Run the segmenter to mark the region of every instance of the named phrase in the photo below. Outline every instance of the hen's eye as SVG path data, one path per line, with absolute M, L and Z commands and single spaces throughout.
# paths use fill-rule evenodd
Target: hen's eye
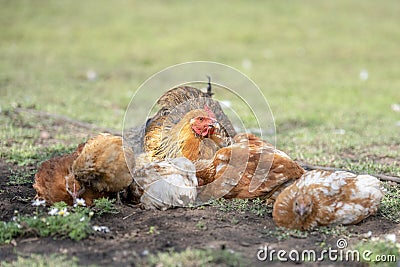
M 203 121 L 203 118 L 201 117 L 198 119 L 201 121 Z

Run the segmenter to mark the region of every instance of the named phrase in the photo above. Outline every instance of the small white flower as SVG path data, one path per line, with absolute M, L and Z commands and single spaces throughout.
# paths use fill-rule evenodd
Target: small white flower
M 85 217 L 82 217 L 80 220 L 80 222 L 83 222 L 85 219 Z
M 67 208 L 65 208 L 63 209 L 59 211 L 58 210 L 58 215 L 62 216 L 66 216 L 69 215 L 69 211 L 68 213 Z
M 386 235 L 385 236 L 385 240 L 393 243 L 396 243 L 396 235 L 394 234 L 388 234 Z
M 360 71 L 359 76 L 360 80 L 362 81 L 366 81 L 369 77 L 368 71 L 364 69 Z
M 106 226 L 100 226 L 96 225 L 92 227 L 93 230 L 98 232 L 109 233 L 110 231 L 108 227 Z
M 334 132 L 334 134 L 343 135 L 347 132 L 346 131 L 345 129 L 336 129 L 332 132 Z
M 56 215 L 57 215 L 59 210 L 56 208 L 52 208 L 48 213 L 48 214 L 53 216 Z
M 400 112 L 400 104 L 394 103 L 396 104 L 392 104 L 391 107 L 391 109 L 396 112 Z
M 250 59 L 246 58 L 244 59 L 243 59 L 242 63 L 242 67 L 247 70 L 251 69 L 252 67 L 252 61 Z
M 97 75 L 96 71 L 92 70 L 94 69 L 89 69 L 86 73 L 86 78 L 90 81 L 95 81 L 97 79 Z
M 77 198 L 73 206 L 75 207 L 80 206 L 86 206 L 85 200 L 81 198 Z
M 46 202 L 45 200 L 41 200 L 37 199 L 33 201 L 32 202 L 32 206 L 44 206 Z
M 363 237 L 368 238 L 372 237 L 372 231 L 369 231 L 363 235 Z
M 141 254 L 142 256 L 146 256 L 150 253 L 149 252 L 148 250 L 144 250 Z

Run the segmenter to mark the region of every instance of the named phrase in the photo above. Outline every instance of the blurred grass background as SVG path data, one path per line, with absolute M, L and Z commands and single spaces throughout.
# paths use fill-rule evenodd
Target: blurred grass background
M 3 111 L 16 106 L 28 107 L 68 116 L 105 127 L 121 128 L 124 112 L 134 92 L 142 82 L 156 72 L 174 64 L 196 60 L 210 60 L 230 65 L 244 72 L 260 87 L 269 102 L 274 115 L 277 128 L 277 146 L 299 160 L 311 163 L 344 167 L 367 172 L 382 172 L 400 175 L 399 156 L 400 113 L 391 110 L 391 104 L 400 103 L 400 6 L 397 0 L 373 1 L 171 1 L 72 1 L 66 0 L 14 1 L 0 0 L 0 106 Z M 2 138 L 12 136 L 12 121 L 3 120 Z M 97 77 L 93 81 L 87 78 L 95 73 Z

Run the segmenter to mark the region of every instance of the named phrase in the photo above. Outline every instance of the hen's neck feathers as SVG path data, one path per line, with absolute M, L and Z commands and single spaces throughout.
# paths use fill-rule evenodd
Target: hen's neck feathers
M 178 140 L 180 140 L 180 148 L 182 156 L 186 157 L 187 158 L 192 161 L 199 159 L 200 145 L 202 138 L 194 133 L 189 123 L 185 123 L 179 132 L 179 135 Z
M 163 159 L 168 158 L 185 157 L 192 161 L 196 161 L 199 157 L 200 145 L 202 138 L 195 134 L 191 127 L 190 123 L 190 119 L 195 116 L 192 112 L 187 114 L 182 118 L 180 122 L 172 127 L 168 135 L 162 139 L 160 146 L 156 152 L 156 157 Z

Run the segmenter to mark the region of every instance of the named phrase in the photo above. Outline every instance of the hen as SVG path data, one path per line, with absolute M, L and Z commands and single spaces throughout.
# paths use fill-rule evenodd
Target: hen
M 380 185 L 380 181 L 375 177 L 368 175 L 357 175 L 349 172 L 341 171 L 333 172 L 317 170 L 305 173 L 301 178 L 285 189 L 281 193 L 277 198 L 273 210 L 273 218 L 276 224 L 283 227 L 304 230 L 309 230 L 318 225 L 343 224 L 355 224 L 359 222 L 372 214 L 376 213 L 383 195 Z
M 145 128 L 144 141 L 143 148 L 148 153 L 151 160 L 162 160 L 167 157 L 171 157 L 184 156 L 192 160 L 196 160 L 199 155 L 193 155 L 194 151 L 189 152 L 187 151 L 170 151 L 176 143 L 183 140 L 177 138 L 183 137 L 179 133 L 184 125 L 190 123 L 191 119 L 197 116 L 207 118 L 210 125 L 216 122 L 220 123 L 219 124 L 218 134 L 196 132 L 198 134 L 185 134 L 185 138 L 197 138 L 203 139 L 203 147 L 207 152 L 215 150 L 215 143 L 220 146 L 226 146 L 230 141 L 230 137 L 234 136 L 235 132 L 233 126 L 228 118 L 224 113 L 219 103 L 211 98 L 211 85 L 209 85 L 208 93 L 204 93 L 200 90 L 189 86 L 183 86 L 172 89 L 163 94 L 158 100 L 157 103 L 160 107 L 159 111 L 151 118 L 147 122 Z M 203 138 L 207 136 L 211 138 L 215 142 L 209 142 L 211 141 Z M 205 158 L 212 158 L 212 153 Z M 190 129 L 185 128 L 185 131 Z M 190 113 L 196 110 L 196 112 Z
M 156 162 L 152 162 L 135 171 L 134 176 L 135 183 L 133 183 L 129 188 L 131 195 L 132 193 L 131 199 L 139 199 L 144 208 L 149 209 L 156 209 L 165 210 L 172 207 L 181 206 L 187 206 L 195 201 L 197 194 L 197 179 L 195 175 L 195 167 L 193 163 L 184 157 L 180 157 L 180 158 L 168 159 L 164 161 Z
M 206 200 L 210 198 L 216 198 L 224 196 L 226 198 L 256 198 L 258 197 L 266 199 L 271 197 L 277 191 L 282 190 L 285 185 L 298 178 L 304 173 L 303 169 L 283 152 L 278 150 L 271 145 L 252 134 L 239 134 L 234 137 L 235 144 L 219 149 L 212 160 L 201 160 L 196 163 L 196 174 L 200 184 L 207 185 L 200 189 L 199 196 L 201 200 Z
M 163 119 L 170 125 L 167 127 L 163 124 L 163 129 L 158 132 L 159 136 L 159 142 L 157 146 L 147 148 L 147 155 L 153 160 L 163 160 L 167 158 L 185 157 L 191 161 L 195 161 L 199 159 L 203 159 L 212 158 L 218 147 L 223 145 L 219 136 L 219 134 L 214 134 L 218 131 L 219 133 L 220 126 L 213 113 L 205 107 L 205 109 L 199 109 L 191 110 L 182 117 L 177 124 L 168 121 L 174 117 L 172 116 L 167 116 Z
M 36 198 L 43 199 L 50 204 L 61 201 L 63 201 L 70 205 L 72 205 L 78 197 L 85 199 L 87 205 L 92 205 L 94 199 L 102 197 L 110 197 L 129 185 L 132 180 L 129 170 L 134 167 L 133 152 L 129 149 L 125 149 L 125 155 L 130 166 L 127 166 L 122 145 L 122 137 L 114 136 L 107 134 L 101 134 L 89 140 L 84 144 L 80 145 L 76 151 L 68 155 L 53 158 L 47 161 L 43 162 L 35 176 L 35 183 L 33 186 L 37 192 Z
M 67 192 L 67 188 L 74 188 L 73 190 L 79 194 L 83 193 L 81 190 L 80 184 L 76 182 L 73 178 L 67 180 L 66 177 L 71 175 L 71 168 L 74 161 L 82 151 L 84 144 L 81 144 L 74 153 L 52 158 L 42 163 L 35 175 L 35 182 L 33 186 L 37 193 L 35 198 L 47 200 L 45 201 L 50 204 L 57 202 L 63 201 L 70 205 L 72 205 L 74 201 L 72 191 L 71 194 Z M 83 197 L 89 195 L 86 191 Z

